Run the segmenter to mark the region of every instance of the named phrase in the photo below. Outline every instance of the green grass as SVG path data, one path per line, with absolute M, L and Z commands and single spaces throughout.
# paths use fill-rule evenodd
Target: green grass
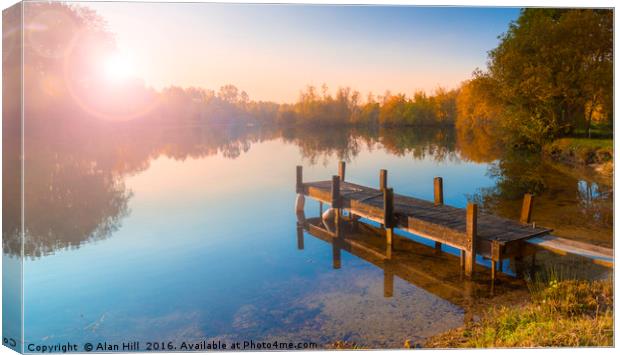
M 613 161 L 613 139 L 600 139 L 578 138 L 560 138 L 548 144 L 543 147 L 543 153 L 555 159 L 559 159 L 567 162 L 579 164 L 601 164 Z
M 591 138 L 609 138 L 613 137 L 613 128 L 609 127 L 595 127 L 591 128 L 589 133 Z M 588 132 L 584 129 L 577 129 L 573 131 L 572 135 L 578 137 L 588 137 Z
M 473 323 L 430 339 L 424 347 L 447 348 L 547 347 L 613 346 L 613 288 L 611 280 L 599 281 L 558 280 L 556 276 L 551 276 L 528 282 L 531 294 L 531 303 L 517 307 L 500 307 L 491 309 L 479 323 Z

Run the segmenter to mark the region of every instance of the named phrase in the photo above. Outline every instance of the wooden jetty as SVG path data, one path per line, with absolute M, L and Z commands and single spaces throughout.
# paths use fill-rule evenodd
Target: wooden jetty
M 480 255 L 491 260 L 492 279 L 494 279 L 496 270 L 504 258 L 522 258 L 528 250 L 526 241 L 548 236 L 552 229 L 537 226 L 531 222 L 533 197 L 530 193 L 524 196 L 520 220 L 516 221 L 484 213 L 480 213 L 476 204 L 468 203 L 466 209 L 445 205 L 443 201 L 443 179 L 437 176 L 434 181 L 434 202 L 397 194 L 387 185 L 387 170 L 380 170 L 378 188 L 368 187 L 345 181 L 345 163 L 340 161 L 337 175 L 326 181 L 303 182 L 303 166 L 296 166 L 296 191 L 300 197 L 306 196 L 330 205 L 334 211 L 334 218 L 337 225 L 343 210 L 347 211 L 353 220 L 364 218 L 379 223 L 384 228 L 386 243 L 392 250 L 394 242 L 394 229 L 397 228 L 434 241 L 436 249 L 441 250 L 441 243 L 461 250 L 461 267 L 469 278 L 473 275 L 476 255 Z M 303 211 L 303 200 L 298 198 L 297 212 Z

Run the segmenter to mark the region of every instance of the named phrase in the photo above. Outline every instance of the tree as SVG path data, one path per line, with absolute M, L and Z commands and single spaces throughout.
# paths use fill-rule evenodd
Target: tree
M 239 91 L 237 87 L 233 85 L 229 84 L 228 85 L 222 86 L 219 91 L 218 96 L 220 99 L 228 103 L 237 103 L 239 100 Z
M 434 108 L 434 115 L 437 122 L 444 124 L 450 123 L 454 123 L 456 116 L 456 101 L 458 93 L 458 90 L 454 90 L 448 91 L 441 87 L 436 90 L 433 98 Z
M 489 53 L 489 74 L 497 83 L 496 89 L 504 107 L 505 126 L 509 129 L 517 144 L 531 144 L 539 146 L 549 139 L 565 134 L 570 134 L 577 128 L 589 129 L 595 107 L 611 116 L 612 109 L 609 97 L 612 92 L 613 70 L 613 13 L 609 10 L 577 9 L 524 9 L 517 20 L 510 24 L 508 31 L 500 37 L 501 42 L 498 47 Z M 590 112 L 586 113 L 586 107 L 590 107 Z
M 472 79 L 462 83 L 456 99 L 456 120 L 455 125 L 458 130 L 466 132 L 483 130 L 489 133 L 497 133 L 503 112 L 496 91 L 497 83 L 493 78 L 477 70 Z
M 405 110 L 407 109 L 407 102 L 406 98 L 404 94 L 400 94 L 398 95 L 384 96 L 384 101 L 379 113 L 379 123 L 382 125 L 395 125 L 403 122 L 406 114 Z

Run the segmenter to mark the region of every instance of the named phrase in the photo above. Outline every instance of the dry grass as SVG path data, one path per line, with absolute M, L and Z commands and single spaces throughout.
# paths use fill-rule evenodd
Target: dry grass
M 613 288 L 611 280 L 603 281 L 584 281 L 570 280 L 558 281 L 554 276 L 529 282 L 532 299 L 531 303 L 514 308 L 504 306 L 492 309 L 480 321 L 429 339 L 424 347 L 445 348 L 494 348 L 517 347 L 565 347 L 588 346 L 613 346 Z

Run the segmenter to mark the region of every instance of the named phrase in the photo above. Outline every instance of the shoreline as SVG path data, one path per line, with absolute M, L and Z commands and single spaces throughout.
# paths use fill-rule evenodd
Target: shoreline
M 543 146 L 542 151 L 543 157 L 562 164 L 575 168 L 588 168 L 602 177 L 609 178 L 613 177 L 614 163 L 613 138 L 605 139 L 575 138 L 560 138 Z

